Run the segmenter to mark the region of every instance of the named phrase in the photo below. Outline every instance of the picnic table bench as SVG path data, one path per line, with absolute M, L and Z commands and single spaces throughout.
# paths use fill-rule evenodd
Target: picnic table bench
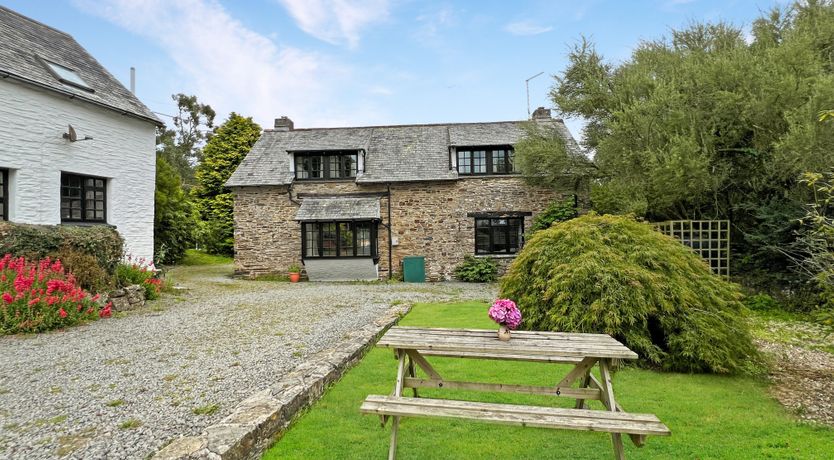
M 399 417 L 434 417 L 463 419 L 522 426 L 572 430 L 610 432 L 616 459 L 625 459 L 621 434 L 628 434 L 636 446 L 643 446 L 648 435 L 669 435 L 670 431 L 655 415 L 627 413 L 616 403 L 611 382 L 612 360 L 617 359 L 636 359 L 638 355 L 607 334 L 587 334 L 526 331 L 514 331 L 509 342 L 499 341 L 495 330 L 406 327 L 392 327 L 380 340 L 376 346 L 393 349 L 398 362 L 395 387 L 391 395 L 369 395 L 359 410 L 364 413 L 380 415 L 383 427 L 389 418 L 393 419 L 389 455 L 390 460 L 396 457 Z M 469 359 L 513 360 L 574 365 L 554 386 L 542 386 L 446 380 L 425 358 L 435 356 Z M 418 388 L 455 389 L 535 394 L 571 398 L 577 400 L 574 409 L 424 398 L 419 397 Z M 591 410 L 587 408 L 586 400 L 600 400 L 607 410 Z M 404 388 L 412 388 L 414 397 L 403 396 Z M 421 368 L 427 378 L 417 378 L 415 368 Z M 590 371 L 597 364 L 600 372 L 599 380 Z

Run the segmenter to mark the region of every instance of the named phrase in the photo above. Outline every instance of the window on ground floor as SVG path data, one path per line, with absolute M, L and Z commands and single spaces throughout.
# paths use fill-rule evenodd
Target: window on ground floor
M 363 257 L 377 257 L 377 239 L 376 224 L 371 221 L 351 221 L 347 222 L 302 222 L 302 236 L 303 258 Z
M 523 233 L 524 221 L 523 217 L 500 217 L 496 218 L 475 218 L 475 250 L 476 254 L 514 254 L 519 251 L 523 243 L 522 237 Z
M 61 222 L 83 222 L 106 223 L 106 178 L 66 173 L 61 173 Z

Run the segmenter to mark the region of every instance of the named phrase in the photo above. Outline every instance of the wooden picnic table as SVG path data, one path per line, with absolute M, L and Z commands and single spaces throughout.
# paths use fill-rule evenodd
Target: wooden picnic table
M 616 402 L 612 386 L 611 373 L 613 360 L 630 360 L 638 358 L 637 354 L 609 335 L 529 331 L 513 331 L 511 341 L 500 341 L 495 330 L 432 328 L 395 326 L 389 329 L 376 346 L 393 349 L 398 362 L 395 388 L 390 396 L 369 395 L 360 409 L 363 413 L 378 414 L 384 426 L 389 417 L 393 419 L 389 459 L 395 459 L 399 418 L 403 416 L 425 416 L 458 418 L 536 427 L 610 432 L 616 459 L 624 459 L 624 452 L 621 434 L 628 434 L 636 445 L 643 446 L 647 435 L 670 435 L 669 429 L 652 414 L 627 414 Z M 435 356 L 472 359 L 511 360 L 573 365 L 553 386 L 542 386 L 446 380 L 426 359 Z M 418 388 L 455 389 L 546 395 L 576 399 L 574 409 L 419 398 Z M 600 400 L 607 410 L 589 410 L 585 400 Z M 404 388 L 413 388 L 413 398 L 403 395 Z M 595 365 L 599 367 L 600 380 L 590 372 Z M 417 377 L 416 368 L 421 369 L 426 377 Z

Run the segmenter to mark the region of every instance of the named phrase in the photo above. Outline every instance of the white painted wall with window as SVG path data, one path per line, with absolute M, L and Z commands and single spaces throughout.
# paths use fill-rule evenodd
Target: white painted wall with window
M 115 226 L 126 242 L 126 251 L 136 256 L 151 259 L 153 252 L 154 191 L 155 187 L 155 126 L 151 123 L 81 101 L 5 79 L 0 82 L 0 168 L 8 168 L 8 221 L 22 223 L 61 225 L 61 172 L 105 179 L 106 224 Z M 76 129 L 79 141 L 71 142 L 61 137 L 70 124 Z M 87 135 L 94 139 L 82 141 Z

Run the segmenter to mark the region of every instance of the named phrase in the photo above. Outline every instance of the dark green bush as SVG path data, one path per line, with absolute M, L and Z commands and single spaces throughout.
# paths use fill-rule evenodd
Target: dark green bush
M 197 218 L 189 197 L 182 188 L 182 180 L 175 170 L 163 157 L 158 155 L 157 161 L 154 223 L 154 259 L 159 264 L 176 264 L 184 258 L 186 249 L 193 246 L 195 230 L 197 226 Z
M 743 303 L 748 308 L 755 311 L 773 311 L 782 309 L 782 306 L 779 302 L 769 295 L 765 293 L 759 293 L 754 295 L 746 297 Z
M 601 216 L 591 213 L 538 232 L 528 241 L 501 282 L 500 297 L 515 300 L 523 314 L 523 328 L 541 330 L 607 333 L 621 341 L 640 355 L 643 364 L 668 370 L 691 372 L 733 373 L 758 370 L 758 355 L 750 336 L 738 287 L 713 274 L 703 260 L 687 247 L 628 216 Z
M 529 231 L 530 236 L 536 232 L 550 227 L 553 223 L 566 221 L 578 216 L 574 198 L 570 198 L 560 201 L 554 201 L 543 211 L 537 214 Z
M 40 259 L 52 254 L 56 253 L 64 248 L 93 256 L 98 261 L 98 265 L 109 274 L 113 274 L 123 255 L 123 239 L 114 228 L 106 226 L 92 226 L 88 227 L 60 225 L 56 226 L 3 223 L 0 226 L 0 254 L 10 253 L 16 256 L 22 256 L 32 259 Z
M 104 292 L 113 287 L 113 278 L 98 264 L 98 260 L 93 256 L 79 251 L 65 247 L 51 256 L 60 260 L 67 272 L 72 274 L 80 286 L 87 291 L 94 293 Z
M 201 222 L 198 231 L 198 240 L 203 250 L 210 254 L 229 256 L 234 256 L 234 231 L 233 222 L 228 220 L 216 219 L 212 219 Z
M 498 267 L 496 262 L 490 258 L 477 258 L 471 255 L 467 255 L 464 259 L 454 270 L 454 276 L 461 281 L 470 282 L 494 282 L 497 278 Z

